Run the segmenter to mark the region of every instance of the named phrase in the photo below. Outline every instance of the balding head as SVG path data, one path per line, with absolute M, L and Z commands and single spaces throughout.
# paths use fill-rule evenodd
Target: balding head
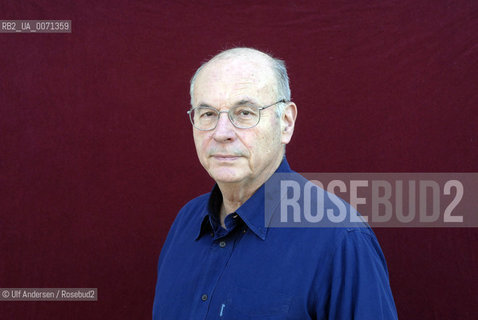
M 272 81 L 271 85 L 275 95 L 276 100 L 284 100 L 289 101 L 291 100 L 291 96 L 289 84 L 289 80 L 284 62 L 258 50 L 250 48 L 235 48 L 223 51 L 212 58 L 201 66 L 192 77 L 190 87 L 191 104 L 194 108 L 194 93 L 197 79 L 204 69 L 211 67 L 217 66 L 218 62 L 225 61 L 247 64 L 253 64 L 258 68 L 264 69 L 266 73 L 270 73 Z M 276 109 L 279 116 L 282 113 L 284 105 L 281 105 Z

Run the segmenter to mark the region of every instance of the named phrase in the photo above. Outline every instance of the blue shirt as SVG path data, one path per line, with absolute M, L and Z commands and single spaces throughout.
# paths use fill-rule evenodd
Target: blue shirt
M 386 262 L 374 233 L 369 227 L 299 228 L 277 228 L 267 227 L 264 212 L 265 193 L 264 185 L 235 212 L 225 218 L 226 229 L 222 228 L 218 216 L 223 198 L 217 184 L 211 192 L 192 200 L 181 209 L 170 230 L 159 257 L 157 281 L 153 309 L 153 319 L 181 320 L 186 319 L 223 319 L 232 320 L 259 319 L 263 320 L 296 319 L 398 319 L 389 283 Z M 285 158 L 276 172 L 292 172 Z

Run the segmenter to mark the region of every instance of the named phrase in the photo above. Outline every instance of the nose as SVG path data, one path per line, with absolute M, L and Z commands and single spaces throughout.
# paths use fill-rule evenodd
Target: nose
M 221 112 L 218 118 L 218 122 L 215 129 L 214 130 L 213 136 L 216 141 L 221 142 L 233 140 L 235 136 L 235 128 L 233 124 L 231 122 L 228 116 L 227 112 Z

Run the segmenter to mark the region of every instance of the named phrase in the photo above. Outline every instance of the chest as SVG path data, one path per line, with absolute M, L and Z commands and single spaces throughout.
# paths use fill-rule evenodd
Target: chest
M 160 315 L 172 315 L 179 319 L 295 319 L 292 314 L 300 315 L 297 319 L 308 319 L 306 307 L 309 303 L 311 286 L 317 281 L 317 267 L 325 256 L 310 254 L 308 246 L 293 244 L 287 238 L 270 236 L 265 241 L 259 238 L 249 230 L 245 232 L 241 231 L 215 241 L 208 233 L 193 243 L 177 239 L 172 246 L 159 269 L 158 280 L 159 288 L 156 293 L 160 306 Z M 324 283 L 324 289 L 328 284 Z

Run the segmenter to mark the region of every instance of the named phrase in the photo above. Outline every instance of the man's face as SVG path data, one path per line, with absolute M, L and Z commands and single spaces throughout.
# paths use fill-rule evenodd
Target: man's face
M 201 131 L 195 128 L 193 130 L 195 145 L 200 162 L 214 180 L 219 183 L 249 183 L 258 182 L 263 183 L 273 172 L 282 159 L 283 153 L 283 145 L 281 139 L 281 130 L 280 121 L 275 112 L 275 107 L 271 107 L 261 111 L 260 122 L 254 128 L 242 129 L 236 128 L 230 121 L 226 113 L 222 113 L 215 129 L 208 131 Z M 274 88 L 275 80 L 270 69 L 264 66 L 264 62 L 256 63 L 237 58 L 210 62 L 200 73 L 196 80 L 193 101 L 194 107 L 201 104 L 211 106 L 221 111 L 226 111 L 240 102 L 248 101 L 260 107 L 274 103 L 277 98 Z

